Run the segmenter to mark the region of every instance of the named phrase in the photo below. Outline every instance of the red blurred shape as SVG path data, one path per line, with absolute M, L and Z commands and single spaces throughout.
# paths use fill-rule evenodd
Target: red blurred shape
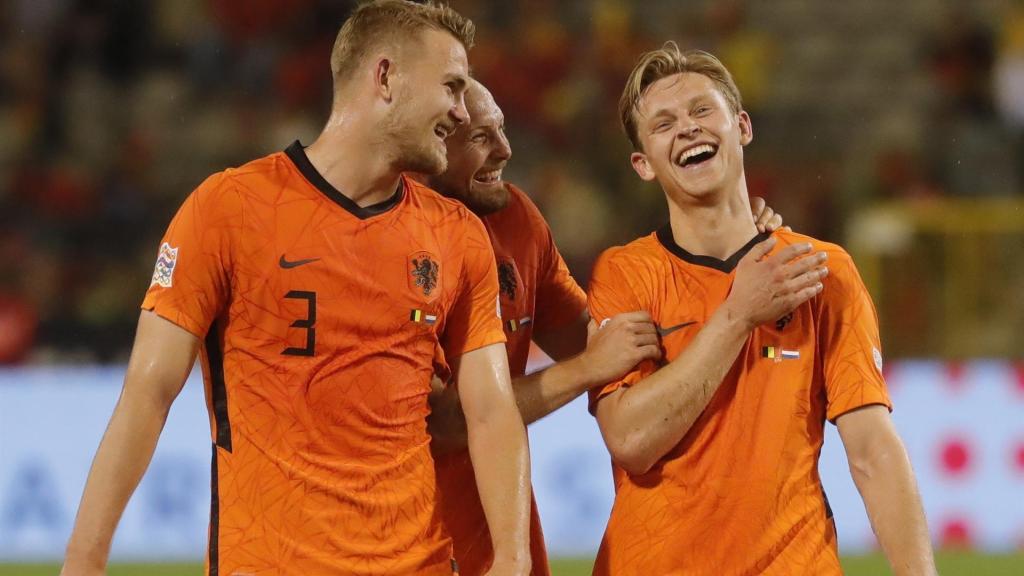
M 26 357 L 33 344 L 38 322 L 37 315 L 31 304 L 16 295 L 0 293 L 0 365 L 18 363 Z
M 941 469 L 944 474 L 948 476 L 960 476 L 966 473 L 970 467 L 972 459 L 972 451 L 968 442 L 962 438 L 951 438 L 942 445 L 941 452 Z
M 1024 362 L 1019 362 L 1014 365 L 1014 369 L 1016 376 L 1016 380 L 1017 388 L 1018 392 L 1024 394 Z
M 963 518 L 952 518 L 945 521 L 940 528 L 940 544 L 943 549 L 954 549 L 963 550 L 973 548 L 973 531 L 968 521 Z
M 966 383 L 966 379 L 964 378 L 965 368 L 965 364 L 962 362 L 948 362 L 946 365 L 946 379 L 945 381 L 948 387 L 954 391 L 959 391 L 963 389 Z
M 1014 450 L 1014 460 L 1015 466 L 1018 472 L 1024 473 L 1024 440 L 1021 440 L 1016 446 Z

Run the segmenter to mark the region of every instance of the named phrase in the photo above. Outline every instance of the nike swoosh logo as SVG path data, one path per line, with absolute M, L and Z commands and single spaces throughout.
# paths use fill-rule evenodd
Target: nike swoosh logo
M 286 260 L 285 256 L 282 254 L 279 261 L 279 266 L 284 269 L 289 269 L 294 268 L 320 260 L 320 258 L 313 258 L 290 261 Z
M 680 329 L 691 325 L 696 324 L 696 321 L 691 321 L 678 324 L 673 326 L 665 327 L 656 326 L 656 330 L 659 336 L 663 337 L 668 335 Z

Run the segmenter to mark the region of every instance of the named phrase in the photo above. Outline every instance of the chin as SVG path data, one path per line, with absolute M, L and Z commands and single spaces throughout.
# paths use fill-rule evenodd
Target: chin
M 477 215 L 486 215 L 501 210 L 507 206 L 510 198 L 510 195 L 503 182 L 501 185 L 489 190 L 480 190 L 475 188 L 471 188 L 470 201 L 466 202 Z

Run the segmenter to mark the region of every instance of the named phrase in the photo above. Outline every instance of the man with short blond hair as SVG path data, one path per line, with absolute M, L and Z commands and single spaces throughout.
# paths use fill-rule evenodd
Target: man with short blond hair
M 341 30 L 332 62 L 335 84 L 332 112 L 321 134 L 308 148 L 296 141 L 285 150 L 209 177 L 187 198 L 165 234 L 143 308 L 123 391 L 92 467 L 68 548 L 63 575 L 103 575 L 114 529 L 152 454 L 169 408 L 200 352 L 210 414 L 213 452 L 208 574 L 368 575 L 454 574 L 451 542 L 441 522 L 426 419 L 433 372 L 454 374 L 467 421 L 469 448 L 495 552 L 491 575 L 523 575 L 529 573 L 529 458 L 525 432 L 510 385 L 501 321 L 495 307 L 499 290 L 493 252 L 481 222 L 465 208 L 403 175 L 408 171 L 436 173 L 447 167 L 445 138 L 467 119 L 463 96 L 468 79 L 467 46 L 472 40 L 472 24 L 447 7 L 390 0 L 362 4 Z
M 616 498 L 594 569 L 597 575 L 840 574 L 834 522 L 816 470 L 827 419 L 838 427 L 856 482 L 880 541 L 897 575 L 936 573 L 922 508 L 909 460 L 890 419 L 875 309 L 850 257 L 841 247 L 784 230 L 759 235 L 749 214 L 742 150 L 753 140 L 752 125 L 727 70 L 714 56 L 700 51 L 683 52 L 672 42 L 659 49 L 643 55 L 627 81 L 620 107 L 624 128 L 634 145 L 631 166 L 644 181 L 658 182 L 668 202 L 669 223 L 655 233 L 603 253 L 594 269 L 589 295 L 590 314 L 599 321 L 625 310 L 647 309 L 658 325 L 673 327 L 662 331 L 663 359 L 644 362 L 623 378 L 591 391 L 591 405 L 614 463 Z

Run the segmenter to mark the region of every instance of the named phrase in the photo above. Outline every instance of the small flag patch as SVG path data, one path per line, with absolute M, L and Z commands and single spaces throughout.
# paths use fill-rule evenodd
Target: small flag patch
M 799 359 L 800 355 L 798 350 L 787 350 L 772 346 L 764 346 L 762 349 L 762 357 L 779 361 L 786 359 Z
M 506 322 L 506 326 L 510 332 L 516 332 L 520 328 L 528 324 L 532 321 L 532 317 L 527 316 L 517 320 L 513 319 Z
M 437 319 L 436 315 L 427 314 L 423 310 L 417 309 L 413 309 L 410 313 L 410 321 L 418 323 L 434 324 Z

